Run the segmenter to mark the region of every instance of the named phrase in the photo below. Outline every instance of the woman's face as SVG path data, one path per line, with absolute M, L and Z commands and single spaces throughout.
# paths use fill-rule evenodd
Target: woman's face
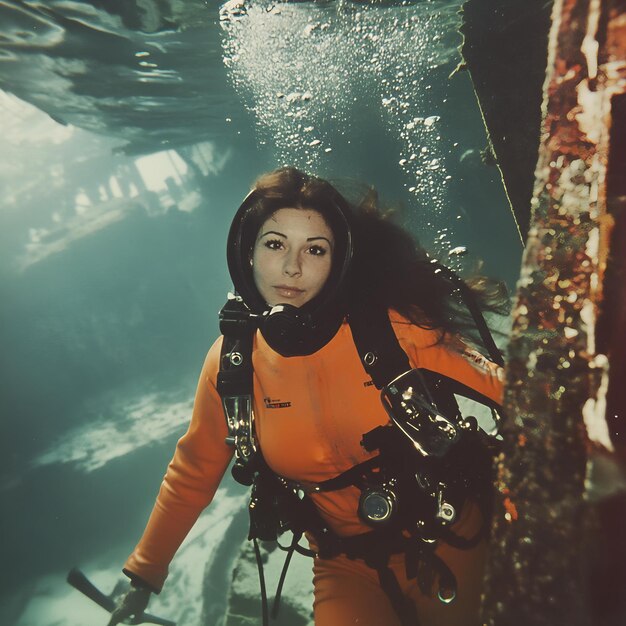
M 262 225 L 256 239 L 251 260 L 254 280 L 258 290 L 269 306 L 273 306 L 280 303 L 300 307 L 317 295 L 323 287 L 330 273 L 334 243 L 334 237 L 330 228 L 320 213 L 309 209 L 283 208 L 274 212 Z

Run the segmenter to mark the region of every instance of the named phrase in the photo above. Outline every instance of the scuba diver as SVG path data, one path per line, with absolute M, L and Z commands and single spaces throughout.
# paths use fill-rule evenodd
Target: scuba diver
M 407 233 L 381 213 L 373 190 L 358 204 L 350 204 L 329 182 L 287 166 L 260 177 L 236 214 L 229 235 L 226 258 L 235 289 L 220 313 L 220 336 L 209 350 L 200 376 L 190 426 L 177 445 L 144 534 L 123 568 L 132 586 L 113 613 L 111 624 L 142 614 L 152 593 L 161 592 L 171 559 L 203 509 L 209 505 L 232 458 L 234 479 L 251 486 L 250 533 L 260 562 L 257 540 L 276 540 L 285 530 L 294 533 L 286 561 L 295 550 L 313 556 L 314 616 L 316 626 L 409 626 L 477 626 L 493 486 L 492 469 L 497 440 L 459 410 L 457 398 L 464 395 L 497 412 L 502 399 L 503 363 L 480 311 L 506 311 L 508 300 L 502 286 L 483 277 L 467 283 L 430 257 Z M 269 620 L 263 588 L 263 623 Z

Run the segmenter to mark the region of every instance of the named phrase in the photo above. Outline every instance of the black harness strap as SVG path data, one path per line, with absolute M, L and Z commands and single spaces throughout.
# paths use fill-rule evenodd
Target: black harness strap
M 471 289 L 461 277 L 448 267 L 438 262 L 434 265 L 447 277 L 449 281 L 455 284 L 461 295 L 463 302 L 472 316 L 484 345 L 487 349 L 492 360 L 500 366 L 504 366 L 504 359 L 493 338 L 486 323 L 481 310 Z
M 402 348 L 396 336 L 387 310 L 383 307 L 373 304 L 350 313 L 349 320 L 354 342 L 364 368 L 371 377 L 377 389 L 381 390 L 404 374 L 413 369 L 407 355 Z M 418 375 L 424 383 L 423 387 L 430 396 L 426 400 L 435 405 L 442 414 L 460 419 L 460 411 L 454 395 L 455 391 L 484 403 L 482 396 L 464 385 L 447 377 L 425 369 L 418 369 Z
M 445 605 L 451 602 L 456 598 L 457 589 L 456 578 L 445 562 L 435 552 L 437 543 L 426 544 L 413 542 L 407 548 L 405 563 L 407 579 L 416 579 L 420 589 L 425 596 L 432 596 L 436 584 L 438 597 Z
M 399 584 L 397 578 L 386 562 L 378 561 L 374 560 L 366 563 L 377 572 L 381 588 L 388 597 L 403 626 L 419 626 L 416 608 L 414 604 L 405 597 Z
M 390 382 L 411 368 L 407 355 L 402 349 L 393 330 L 387 310 L 379 306 L 373 305 L 350 313 L 348 318 L 355 345 L 364 367 L 377 388 L 381 389 Z
M 235 446 L 236 462 L 232 469 L 233 475 L 238 482 L 249 485 L 253 482 L 250 470 L 247 466 L 254 456 L 257 447 L 254 426 L 254 418 L 252 405 L 253 397 L 253 377 L 252 354 L 253 341 L 256 324 L 240 298 L 229 293 L 229 298 L 220 312 L 220 329 L 223 335 L 223 339 L 220 356 L 220 367 L 217 377 L 217 390 L 222 400 L 228 431 L 226 443 Z
M 223 335 L 223 340 L 220 358 L 220 367 L 217 378 L 217 389 L 221 397 L 234 397 L 252 394 L 253 371 L 252 362 L 252 347 L 254 332 L 256 327 L 241 300 L 229 293 L 229 298 L 220 313 L 220 330 Z
M 355 485 L 359 487 L 363 485 L 367 476 L 371 471 L 380 466 L 380 458 L 377 456 L 352 467 L 341 474 L 335 477 L 319 483 L 309 486 L 300 483 L 296 483 L 297 487 L 303 487 L 305 492 L 309 493 L 316 492 L 323 492 L 340 490 L 350 486 Z

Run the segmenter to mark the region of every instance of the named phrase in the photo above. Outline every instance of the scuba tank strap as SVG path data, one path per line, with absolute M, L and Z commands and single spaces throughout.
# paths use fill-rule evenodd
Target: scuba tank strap
M 354 341 L 363 365 L 378 389 L 382 389 L 387 384 L 411 368 L 408 358 L 400 346 L 393 329 L 387 310 L 375 303 L 367 303 L 350 311 L 348 318 Z M 462 301 L 474 320 L 475 325 L 492 361 L 498 365 L 504 366 L 504 359 L 495 342 L 472 290 L 462 278 L 447 266 L 437 262 L 435 266 L 459 292 Z
M 451 269 L 440 262 L 433 263 L 437 269 L 445 275 L 448 280 L 456 286 L 460 294 L 464 304 L 470 313 L 473 319 L 480 336 L 493 362 L 504 367 L 504 359 L 494 340 L 485 320 L 482 312 L 471 289 L 463 279 Z
M 376 305 L 363 306 L 350 312 L 348 319 L 354 342 L 361 361 L 366 371 L 371 377 L 377 389 L 381 389 L 397 377 L 411 369 L 407 355 L 401 347 L 395 334 L 386 309 Z
M 443 377 L 434 372 L 422 369 L 413 369 L 407 354 L 403 349 L 394 331 L 387 309 L 375 304 L 350 311 L 349 320 L 354 342 L 362 363 L 377 389 L 382 390 L 381 398 L 391 420 L 408 438 L 412 439 L 410 423 L 407 430 L 406 410 L 402 407 L 398 413 L 396 404 L 404 402 L 404 386 L 409 385 L 406 389 L 416 402 L 421 402 L 427 414 L 434 404 L 439 414 L 448 418 L 440 418 L 436 428 L 431 428 L 433 436 L 437 440 L 439 426 L 447 422 L 450 433 L 454 433 L 455 429 L 450 419 L 453 415 L 456 422 L 461 417 L 458 405 L 449 385 L 443 383 Z M 429 446 L 414 443 L 426 456 Z M 421 393 L 413 393 L 418 387 Z
M 254 426 L 253 399 L 253 379 L 252 350 L 256 324 L 255 318 L 247 309 L 240 297 L 229 293 L 227 302 L 219 313 L 220 327 L 223 337 L 220 358 L 220 365 L 217 377 L 217 390 L 222 400 L 228 433 L 226 443 L 235 447 L 235 455 L 236 461 L 233 467 L 233 475 L 237 481 L 243 484 L 251 484 L 251 476 L 244 470 L 258 450 Z
M 404 596 L 396 576 L 387 563 L 366 561 L 369 566 L 376 571 L 381 588 L 386 595 L 400 620 L 401 626 L 419 626 L 416 608 L 414 604 Z

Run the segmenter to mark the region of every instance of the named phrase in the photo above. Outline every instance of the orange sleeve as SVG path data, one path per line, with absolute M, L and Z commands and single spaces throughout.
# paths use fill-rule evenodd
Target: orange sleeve
M 462 383 L 498 403 L 502 404 L 503 394 L 504 370 L 456 337 L 447 338 L 442 342 L 438 342 L 438 332 L 431 330 L 427 330 L 414 325 L 391 311 L 391 319 L 397 336 L 413 367 L 424 368 L 442 374 Z
M 143 535 L 135 549 L 125 563 L 124 572 L 131 577 L 136 576 L 159 592 L 167 576 L 169 563 L 204 508 L 211 502 L 233 454 L 233 449 L 225 443 L 227 429 L 220 399 L 215 386 L 219 364 L 221 337 L 211 348 L 204 363 L 196 393 L 191 421 L 187 432 L 178 442 L 174 456 L 168 467 L 155 504 Z

